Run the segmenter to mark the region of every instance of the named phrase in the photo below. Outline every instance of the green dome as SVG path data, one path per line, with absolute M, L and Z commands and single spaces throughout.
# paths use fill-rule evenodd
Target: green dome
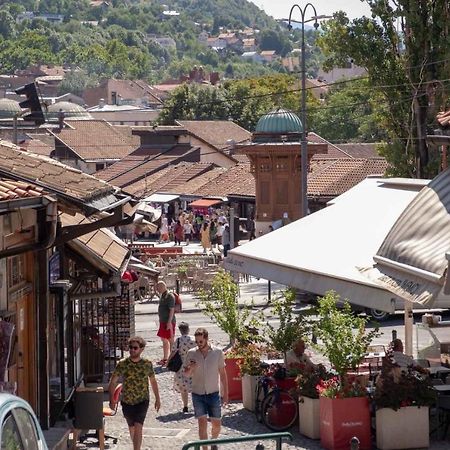
M 82 119 L 92 119 L 92 116 L 84 108 L 77 104 L 65 101 L 61 101 L 48 106 L 47 110 L 49 119 L 58 119 L 59 111 L 63 111 L 65 118 Z
M 303 128 L 300 118 L 292 112 L 281 108 L 279 108 L 262 116 L 257 123 L 255 133 L 258 134 L 272 134 L 270 135 L 278 134 L 282 135 L 292 133 L 301 133 Z
M 11 119 L 17 114 L 21 114 L 22 112 L 18 102 L 12 99 L 3 98 L 1 99 L 0 100 L 0 119 Z

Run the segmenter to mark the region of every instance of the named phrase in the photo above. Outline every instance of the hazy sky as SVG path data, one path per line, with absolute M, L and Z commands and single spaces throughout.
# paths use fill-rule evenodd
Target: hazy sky
M 364 15 L 369 15 L 370 10 L 367 4 L 360 0 L 310 0 L 316 9 L 318 15 L 331 15 L 338 10 L 344 10 L 350 18 L 360 17 Z M 301 1 L 287 0 L 250 0 L 267 13 L 277 19 L 284 18 L 288 18 L 291 7 L 296 3 L 302 8 L 309 2 L 305 0 Z M 298 9 L 294 10 L 292 18 L 295 20 L 300 20 L 300 14 Z M 308 11 L 305 18 L 311 18 L 312 8 L 308 7 Z

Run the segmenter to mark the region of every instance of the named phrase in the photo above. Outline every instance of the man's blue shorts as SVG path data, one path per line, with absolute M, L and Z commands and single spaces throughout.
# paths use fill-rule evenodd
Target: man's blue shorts
M 219 392 L 215 392 L 215 393 L 199 395 L 199 394 L 192 393 L 192 399 L 194 410 L 195 417 L 198 418 L 205 416 L 212 418 L 221 419 L 221 401 L 220 397 Z

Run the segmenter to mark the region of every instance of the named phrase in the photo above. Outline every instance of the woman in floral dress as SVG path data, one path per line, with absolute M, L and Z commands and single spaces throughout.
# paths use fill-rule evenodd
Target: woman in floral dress
M 196 346 L 195 340 L 189 335 L 189 325 L 185 322 L 180 322 L 178 327 L 181 334 L 182 335 L 175 340 L 171 356 L 169 358 L 178 350 L 184 363 L 187 354 L 188 350 Z M 183 374 L 183 370 L 184 364 L 183 365 L 179 371 L 174 373 L 174 390 L 181 394 L 183 405 L 183 413 L 188 413 L 188 395 L 191 391 L 192 379 Z

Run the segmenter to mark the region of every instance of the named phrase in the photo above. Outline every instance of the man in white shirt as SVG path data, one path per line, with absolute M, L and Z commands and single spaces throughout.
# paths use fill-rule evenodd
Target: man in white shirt
M 195 416 L 198 421 L 200 441 L 208 439 L 208 416 L 211 422 L 211 438 L 215 439 L 219 437 L 221 426 L 221 403 L 219 391 L 219 378 L 222 389 L 222 402 L 224 405 L 228 403 L 228 388 L 223 351 L 216 347 L 212 347 L 208 341 L 208 331 L 203 328 L 198 328 L 194 334 L 197 347 L 188 351 L 185 361 L 184 375 L 188 376 L 192 376 L 192 400 Z M 211 450 L 217 449 L 217 445 L 212 445 Z M 203 450 L 208 449 L 204 445 Z

